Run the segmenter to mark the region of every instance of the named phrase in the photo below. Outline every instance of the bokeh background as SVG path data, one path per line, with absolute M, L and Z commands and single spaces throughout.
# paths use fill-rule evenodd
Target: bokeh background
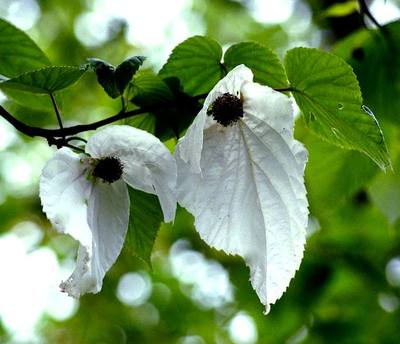
M 393 161 L 393 171 L 382 172 L 360 153 L 341 150 L 321 141 L 308 131 L 300 118 L 296 123 L 296 136 L 309 148 L 310 156 L 306 176 L 311 212 L 304 260 L 289 288 L 267 316 L 248 280 L 249 272 L 242 260 L 208 248 L 194 231 L 192 216 L 180 208 L 174 225 L 162 225 L 152 255 L 153 271 L 125 250 L 106 277 L 101 294 L 84 296 L 78 301 L 59 292 L 58 283 L 72 272 L 75 260 L 76 243 L 68 237 L 56 234 L 42 213 L 38 193 L 38 180 L 42 167 L 54 151 L 43 140 L 24 137 L 0 118 L 0 343 L 178 343 L 182 344 L 225 343 L 400 343 L 400 179 L 399 174 L 400 130 L 400 64 L 397 57 L 399 40 L 393 39 L 388 49 L 384 50 L 378 33 L 369 31 L 375 29 L 371 21 L 361 19 L 354 1 L 312 0 L 176 0 L 172 1 L 154 0 L 0 0 L 0 15 L 28 33 L 48 55 L 54 64 L 79 65 L 88 57 L 98 57 L 117 64 L 130 55 L 140 54 L 148 57 L 144 67 L 158 71 L 176 44 L 194 34 L 209 35 L 225 46 L 244 40 L 254 40 L 273 48 L 282 58 L 286 50 L 296 46 L 318 47 L 339 54 L 352 64 L 365 92 L 364 101 L 374 111 L 382 126 Z M 85 123 L 118 112 L 120 102 L 110 100 L 96 83 L 94 75 L 86 75 L 80 83 L 62 93 L 62 115 L 67 124 Z M 57 126 L 54 114 L 11 103 L 0 93 L 0 102 L 19 118 L 30 124 L 51 127 Z M 400 1 L 368 1 L 373 15 L 382 25 L 400 18 Z M 393 25 L 391 33 L 400 38 L 400 26 Z

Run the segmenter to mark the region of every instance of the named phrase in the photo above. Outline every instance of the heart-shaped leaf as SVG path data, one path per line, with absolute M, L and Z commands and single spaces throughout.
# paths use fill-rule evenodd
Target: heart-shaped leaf
M 225 52 L 224 59 L 224 64 L 228 70 L 231 70 L 238 65 L 244 64 L 251 69 L 254 74 L 254 79 L 255 81 L 273 88 L 285 88 L 289 86 L 284 68 L 278 57 L 273 51 L 262 45 L 255 42 L 245 42 L 233 45 Z
M 176 78 L 179 82 L 183 92 L 193 96 L 209 92 L 213 86 L 217 83 L 219 79 L 225 75 L 225 68 L 221 62 L 222 54 L 222 48 L 215 40 L 201 36 L 194 36 L 184 41 L 174 48 L 167 62 L 160 70 L 159 75 L 164 79 Z
M 343 148 L 361 151 L 370 157 L 380 168 L 385 169 L 391 165 L 382 131 L 374 115 L 364 106 L 359 85 L 351 67 L 343 60 L 337 56 L 317 49 L 303 48 L 295 48 L 288 52 L 285 59 L 286 69 L 294 97 L 303 114 L 308 127 L 324 139 Z

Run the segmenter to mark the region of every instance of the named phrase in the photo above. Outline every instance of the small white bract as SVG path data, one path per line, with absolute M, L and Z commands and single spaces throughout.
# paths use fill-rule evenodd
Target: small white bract
M 166 223 L 174 219 L 176 207 L 176 163 L 166 147 L 154 136 L 144 131 L 132 127 L 113 125 L 97 132 L 88 141 L 85 150 L 88 155 L 78 155 L 68 148 L 60 148 L 47 163 L 42 172 L 40 183 L 40 197 L 44 211 L 57 231 L 70 235 L 79 242 L 77 265 L 71 276 L 59 286 L 72 297 L 79 297 L 87 292 L 96 293 L 100 291 L 105 273 L 109 270 L 121 252 L 128 226 L 130 202 L 127 185 L 139 190 L 158 195 Z
M 213 89 L 207 97 L 203 107 L 183 138 L 179 141 L 175 152 L 178 168 L 178 202 L 194 215 L 196 228 L 202 238 L 211 246 L 243 257 L 250 268 L 251 282 L 266 310 L 283 294 L 299 266 L 303 256 L 308 216 L 308 205 L 304 183 L 304 170 L 307 159 L 307 152 L 301 143 L 293 139 L 293 111 L 288 97 L 268 87 L 253 82 L 253 73 L 246 66 L 240 65 L 227 74 Z

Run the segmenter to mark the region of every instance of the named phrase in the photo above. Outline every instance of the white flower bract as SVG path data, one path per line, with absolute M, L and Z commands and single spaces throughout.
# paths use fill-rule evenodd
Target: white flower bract
M 96 293 L 100 291 L 105 273 L 110 269 L 121 252 L 128 227 L 130 206 L 127 184 L 133 188 L 158 195 L 166 223 L 174 219 L 176 207 L 176 163 L 166 147 L 154 136 L 144 131 L 129 126 L 115 125 L 98 131 L 88 140 L 85 150 L 88 155 L 78 154 L 65 147 L 58 150 L 45 166 L 42 172 L 40 183 L 40 197 L 44 212 L 57 231 L 68 234 L 79 242 L 79 247 L 76 268 L 70 277 L 59 286 L 72 297 L 79 297 L 87 292 Z M 107 183 L 100 178 L 93 176 L 93 163 L 109 157 L 117 159 L 121 163 L 122 171 L 121 178 L 111 183 Z
M 307 152 L 301 143 L 293 138 L 294 119 L 290 99 L 285 95 L 254 82 L 251 70 L 244 65 L 240 65 L 228 73 L 226 77 L 219 81 L 206 98 L 204 105 L 185 135 L 178 143 L 174 154 L 177 161 L 178 171 L 178 202 L 194 215 L 196 229 L 203 240 L 213 247 L 244 258 L 250 269 L 250 282 L 268 311 L 271 304 L 281 297 L 299 266 L 303 256 L 308 216 L 308 205 L 304 183 L 304 170 L 307 159 Z M 244 115 L 228 126 L 221 125 L 207 114 L 214 101 L 226 93 L 236 96 L 242 101 Z

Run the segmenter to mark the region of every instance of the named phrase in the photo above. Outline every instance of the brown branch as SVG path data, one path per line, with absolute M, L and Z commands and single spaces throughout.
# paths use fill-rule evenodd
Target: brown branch
M 27 125 L 14 117 L 7 111 L 4 107 L 0 106 L 0 116 L 7 120 L 11 124 L 19 131 L 24 134 L 31 137 L 42 137 L 49 140 L 75 135 L 87 131 L 94 130 L 100 127 L 122 119 L 128 118 L 137 115 L 145 113 L 150 111 L 153 109 L 146 109 L 142 108 L 127 112 L 122 112 L 102 120 L 97 121 L 89 124 L 76 125 L 74 126 L 57 129 L 48 129 L 32 126 Z

